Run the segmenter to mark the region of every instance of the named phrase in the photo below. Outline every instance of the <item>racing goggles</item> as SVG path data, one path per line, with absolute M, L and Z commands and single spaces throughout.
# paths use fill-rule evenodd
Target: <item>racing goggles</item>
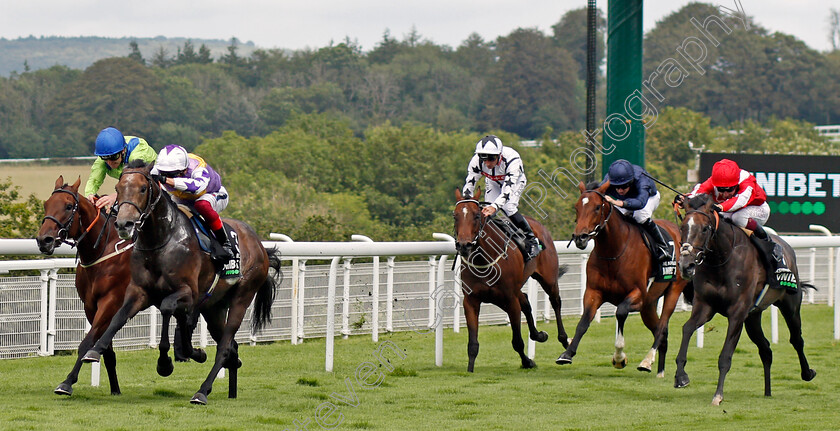
M 482 162 L 494 162 L 498 160 L 499 159 L 499 155 L 493 154 L 479 154 L 479 160 Z
M 122 152 L 119 152 L 114 154 L 105 156 L 100 156 L 98 157 L 104 161 L 115 161 L 119 160 L 122 156 Z
M 737 187 L 738 186 L 733 186 L 729 187 L 716 187 L 717 191 L 721 193 L 727 193 L 736 191 Z

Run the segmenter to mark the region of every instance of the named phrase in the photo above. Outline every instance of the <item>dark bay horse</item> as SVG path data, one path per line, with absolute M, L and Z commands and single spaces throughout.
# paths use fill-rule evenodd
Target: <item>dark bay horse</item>
M 84 305 L 85 316 L 92 327 L 79 345 L 77 359 L 73 368 L 64 381 L 53 391 L 58 395 L 71 395 L 82 365 L 82 356 L 106 330 L 116 312 L 122 304 L 130 277 L 129 262 L 131 243 L 120 240 L 113 225 L 107 222 L 95 205 L 79 194 L 80 178 L 72 186 L 64 183 L 63 176 L 59 176 L 51 195 L 44 203 L 45 215 L 36 239 L 42 254 L 51 255 L 56 247 L 64 242 L 75 243 L 78 251 L 79 262 L 76 269 L 75 284 L 78 294 Z M 115 367 L 116 361 L 114 351 L 109 343 L 103 353 L 112 395 L 121 394 Z
M 718 385 L 711 404 L 719 405 L 723 399 L 724 380 L 731 366 L 732 356 L 744 327 L 749 337 L 757 346 L 764 370 L 765 396 L 771 396 L 770 371 L 773 353 L 761 327 L 761 312 L 772 304 L 777 306 L 786 321 L 790 334 L 790 341 L 798 354 L 801 370 L 801 379 L 811 381 L 817 373 L 809 367 L 804 351 L 804 343 L 801 333 L 800 308 L 803 288 L 812 286 L 801 282 L 795 261 L 795 255 L 792 248 L 778 236 L 772 235 L 772 239 L 783 247 L 786 262 L 795 275 L 799 285 L 796 294 L 787 293 L 785 289 L 771 289 L 766 286 L 766 272 L 757 250 L 743 230 L 728 222 L 721 222 L 718 213 L 713 209 L 714 201 L 707 195 L 700 195 L 687 202 L 686 214 L 681 226 L 683 242 L 680 249 L 679 268 L 685 278 L 693 280 L 695 294 L 691 316 L 683 327 L 683 336 L 676 362 L 675 388 L 688 386 L 689 380 L 685 367 L 688 344 L 693 333 L 718 313 L 728 318 L 728 326 L 725 340 L 718 362 L 719 374 Z
M 117 185 L 119 208 L 115 224 L 121 238 L 136 238 L 130 262 L 131 278 L 123 304 L 105 333 L 83 359 L 87 361 L 97 361 L 117 331 L 138 312 L 154 304 L 160 309 L 162 316 L 160 351 L 157 368 L 159 375 L 168 376 L 174 370 L 169 355 L 169 319 L 174 316 L 180 329 L 175 332 L 176 358 L 179 344 L 185 357 L 196 359 L 204 353 L 197 349 L 193 349 L 191 343 L 192 332 L 200 312 L 207 322 L 209 332 L 218 345 L 212 370 L 191 400 L 195 404 L 206 404 L 213 383 L 222 366 L 229 369 L 229 398 L 236 398 L 237 370 L 241 365 L 234 336 L 244 317 L 249 304 L 254 301 L 253 327 L 256 331 L 270 321 L 276 281 L 269 274 L 270 267 L 279 273 L 280 261 L 276 251 L 267 252 L 254 231 L 244 222 L 224 218 L 238 236 L 241 259 L 241 279 L 219 279 L 209 253 L 202 252 L 188 217 L 178 209 L 170 197 L 150 175 L 150 167 L 141 162 L 131 162 L 124 171 Z
M 575 336 L 565 352 L 555 361 L 559 364 L 570 364 L 580 342 L 600 306 L 607 302 L 617 306 L 616 313 L 617 328 L 613 364 L 616 368 L 624 368 L 627 360 L 624 351 L 624 324 L 630 311 L 639 311 L 643 322 L 654 336 L 653 345 L 638 367 L 640 371 L 650 372 L 658 350 L 659 355 L 657 377 L 664 377 L 665 359 L 667 349 L 668 323 L 680 295 L 688 283 L 678 276 L 672 280 L 661 282 L 653 282 L 658 266 L 644 242 L 641 230 L 616 210 L 604 197 L 610 182 L 598 187 L 596 182 L 587 189 L 581 181 L 579 187 L 581 195 L 575 205 L 576 217 L 576 228 L 572 237 L 577 247 L 583 250 L 590 239 L 594 239 L 595 245 L 586 265 L 586 286 L 583 301 L 583 313 L 576 329 Z M 679 244 L 679 230 L 674 223 L 663 220 L 655 220 L 656 224 L 666 229 L 674 244 Z M 664 294 L 664 301 L 661 317 L 657 315 L 657 302 Z
M 521 314 L 525 313 L 530 339 L 544 343 L 549 336 L 536 328 L 531 306 L 526 295 L 521 289 L 527 279 L 531 277 L 538 281 L 548 296 L 557 320 L 558 339 L 565 346 L 569 343 L 562 323 L 558 281 L 568 268 L 559 266 L 557 255 L 550 233 L 539 223 L 528 216 L 528 221 L 534 233 L 544 245 L 544 250 L 534 259 L 525 263 L 521 251 L 510 240 L 501 229 L 492 224 L 482 215 L 480 198 L 481 190 L 477 188 L 473 197 L 464 197 L 459 189 L 455 191 L 456 203 L 454 212 L 456 241 L 456 248 L 461 257 L 461 280 L 465 284 L 463 304 L 469 336 L 468 347 L 469 364 L 468 371 L 473 373 L 475 360 L 479 351 L 478 326 L 481 303 L 491 303 L 503 309 L 508 315 L 511 324 L 513 349 L 520 355 L 523 369 L 537 366 L 525 353 L 521 332 Z

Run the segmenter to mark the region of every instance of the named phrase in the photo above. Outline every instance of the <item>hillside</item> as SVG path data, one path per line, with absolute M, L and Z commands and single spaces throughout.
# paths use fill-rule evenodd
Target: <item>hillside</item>
M 11 40 L 0 37 L 0 76 L 7 77 L 12 71 L 24 72 L 26 62 L 31 70 L 45 69 L 55 65 L 64 65 L 74 69 L 85 69 L 96 61 L 104 58 L 128 56 L 130 50 L 129 45 L 132 40 L 136 40 L 144 58 L 149 60 L 162 46 L 170 56 L 175 55 L 179 47 L 183 47 L 188 38 L 168 38 L 161 36 L 150 38 L 59 37 L 30 37 Z M 217 39 L 190 39 L 196 49 L 203 44 L 210 49 L 213 58 L 218 58 L 227 52 L 230 41 Z M 257 48 L 253 42 L 240 42 L 238 51 L 240 55 L 247 56 Z

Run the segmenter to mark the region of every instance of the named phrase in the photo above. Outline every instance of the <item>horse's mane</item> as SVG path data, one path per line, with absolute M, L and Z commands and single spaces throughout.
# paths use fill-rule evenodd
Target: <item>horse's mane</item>
M 688 209 L 695 210 L 702 208 L 711 202 L 711 196 L 706 194 L 700 194 L 688 200 L 686 204 Z
M 596 180 L 597 181 L 592 181 L 588 183 L 587 183 L 585 187 L 587 191 L 595 190 L 599 188 L 601 184 L 600 182 Z
M 128 168 L 145 168 L 149 166 L 144 160 L 140 159 L 136 159 L 131 161 L 125 166 Z

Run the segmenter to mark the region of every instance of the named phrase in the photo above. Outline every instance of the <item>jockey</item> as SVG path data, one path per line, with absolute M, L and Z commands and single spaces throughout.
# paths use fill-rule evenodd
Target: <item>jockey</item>
M 712 196 L 722 217 L 729 219 L 737 226 L 751 230 L 750 239 L 762 253 L 762 257 L 770 273 L 775 272 L 775 277 L 768 277 L 768 284 L 772 281 L 775 287 L 785 286 L 795 288 L 796 284 L 793 274 L 784 261 L 782 248 L 771 239 L 763 228 L 770 216 L 770 208 L 766 201 L 766 193 L 757 183 L 756 178 L 747 171 L 740 168 L 734 160 L 722 159 L 714 164 L 711 177 L 704 182 L 697 185 L 685 198 L 690 198 L 699 194 L 707 194 Z M 683 198 L 679 195 L 676 200 L 680 204 Z
M 527 182 L 521 157 L 514 149 L 503 146 L 502 140 L 492 134 L 481 139 L 476 145 L 475 154 L 470 161 L 463 191 L 464 196 L 472 196 L 477 182 L 481 176 L 485 176 L 486 199 L 490 204 L 482 209 L 483 215 L 489 217 L 496 213 L 501 208 L 515 226 L 522 230 L 526 236 L 526 261 L 533 259 L 541 252 L 539 242 L 527 221 L 518 210 L 518 202 Z
M 172 196 L 176 202 L 193 207 L 204 219 L 221 245 L 223 250 L 214 250 L 213 258 L 223 264 L 233 258 L 233 252 L 218 213 L 226 208 L 229 202 L 229 196 L 221 181 L 219 174 L 213 169 L 200 157 L 187 151 L 183 147 L 176 145 L 168 145 L 160 151 L 157 157 L 157 161 L 151 172 L 152 177 L 158 180 L 166 191 Z
M 659 204 L 661 197 L 654 183 L 643 168 L 623 159 L 613 161 L 601 185 L 609 181 L 610 185 L 605 194 L 606 200 L 616 207 L 621 214 L 630 215 L 651 237 L 655 243 L 653 247 L 656 259 L 661 262 L 670 261 L 668 242 L 651 218 Z
M 150 164 L 156 160 L 157 155 L 152 147 L 142 138 L 131 136 L 124 136 L 118 129 L 111 127 L 107 127 L 98 134 L 95 143 L 95 155 L 99 157 L 92 165 L 90 174 L 84 190 L 84 195 L 99 208 L 110 208 L 116 200 L 116 192 L 96 199 L 96 195 L 104 180 L 106 174 L 114 178 L 119 178 L 125 165 L 134 160 L 140 159 Z

